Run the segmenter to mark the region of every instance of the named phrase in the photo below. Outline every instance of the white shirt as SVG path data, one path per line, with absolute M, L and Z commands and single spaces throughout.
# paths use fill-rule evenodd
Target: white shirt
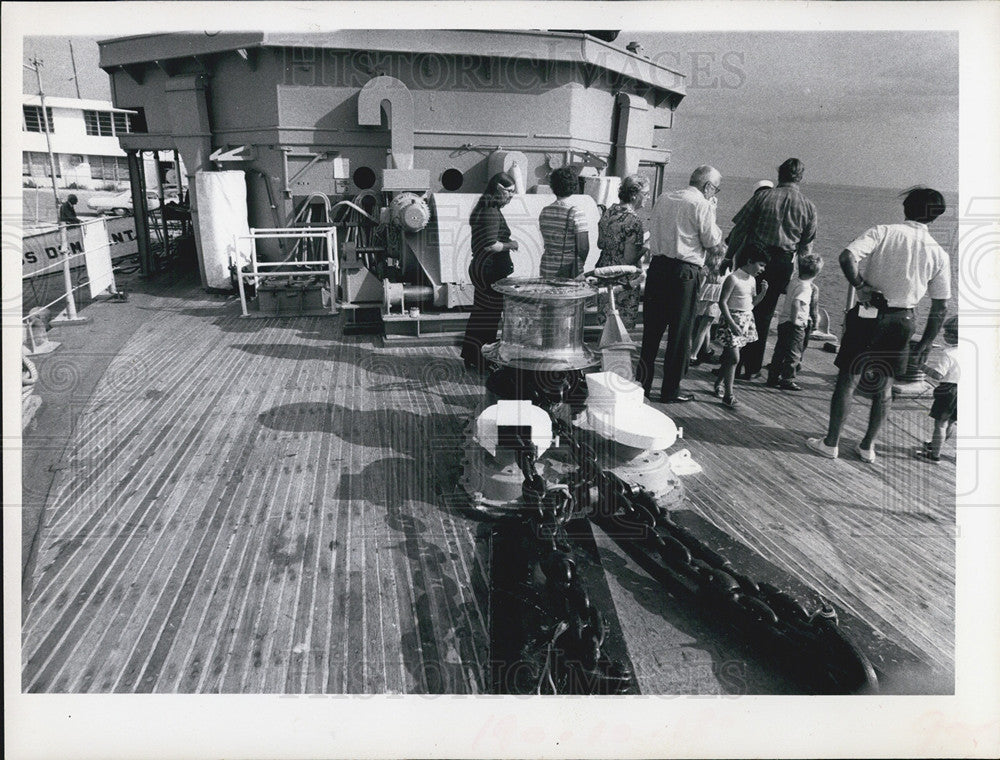
M 689 185 L 683 189 L 665 193 L 658 198 L 651 212 L 650 223 L 650 247 L 654 256 L 664 256 L 678 259 L 699 266 L 704 266 L 707 250 L 720 244 L 723 238 L 722 233 L 716 222 L 716 207 L 695 187 Z
M 940 375 L 940 382 L 947 382 L 957 384 L 960 380 L 960 369 L 957 358 L 958 350 L 958 346 L 946 345 L 941 353 L 926 363 L 928 368 L 933 370 Z
M 787 288 L 780 314 L 779 323 L 788 322 L 793 322 L 797 325 L 805 326 L 808 322 L 809 312 L 812 296 L 812 279 L 804 280 L 797 278 L 792 279 Z M 795 312 L 796 301 L 800 305 Z
M 890 307 L 901 308 L 914 308 L 927 293 L 932 299 L 947 299 L 951 297 L 949 256 L 931 236 L 925 224 L 909 220 L 899 224 L 879 225 L 868 230 L 847 246 L 857 263 L 864 261 L 860 268 L 863 279 L 876 290 L 883 293 Z

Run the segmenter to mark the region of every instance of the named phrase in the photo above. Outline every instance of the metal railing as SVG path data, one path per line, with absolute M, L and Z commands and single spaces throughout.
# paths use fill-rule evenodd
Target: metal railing
M 327 274 L 330 297 L 330 314 L 337 314 L 338 289 L 340 284 L 339 259 L 337 247 L 336 227 L 317 228 L 250 228 L 250 236 L 244 236 L 240 239 L 249 239 L 253 242 L 250 254 L 250 271 L 245 271 L 236 263 L 237 281 L 243 316 L 250 316 L 247 305 L 246 282 L 252 281 L 256 290 L 262 277 L 317 275 Z M 258 261 L 257 250 L 257 239 L 296 239 L 301 240 L 306 238 L 325 238 L 326 259 L 320 260 L 265 262 Z
M 57 321 L 62 322 L 80 322 L 85 320 L 78 315 L 74 293 L 90 284 L 90 278 L 74 287 L 71 272 L 73 266 L 71 262 L 86 256 L 89 251 L 85 250 L 71 254 L 68 239 L 68 227 L 62 223 L 59 228 L 60 235 L 59 252 L 60 260 L 50 265 L 38 269 L 34 269 L 28 274 L 22 276 L 22 281 L 30 280 L 50 271 L 61 269 L 63 273 L 64 292 L 48 303 L 35 307 L 35 311 L 51 308 L 65 299 L 66 305 L 66 316 Z M 81 222 L 78 226 L 82 228 L 94 224 L 105 224 L 103 217 Z M 118 294 L 112 274 L 109 291 L 113 296 Z M 22 322 L 26 323 L 33 316 L 29 314 L 22 317 Z M 107 249 L 110 257 L 110 242 L 97 249 L 103 248 Z

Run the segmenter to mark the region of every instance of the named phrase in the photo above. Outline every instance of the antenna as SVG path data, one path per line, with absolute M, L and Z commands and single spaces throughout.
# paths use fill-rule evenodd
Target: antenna
M 77 70 L 73 46 L 72 39 L 68 40 L 72 68 L 73 72 L 73 79 L 75 86 L 77 99 L 81 99 L 81 95 Z

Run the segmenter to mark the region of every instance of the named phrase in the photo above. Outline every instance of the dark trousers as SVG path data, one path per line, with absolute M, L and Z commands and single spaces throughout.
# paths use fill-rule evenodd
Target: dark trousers
M 687 371 L 697 298 L 703 278 L 701 267 L 663 256 L 654 256 L 649 267 L 644 296 L 644 327 L 639 361 L 635 380 L 642 385 L 647 395 L 651 392 L 656 356 L 664 332 L 669 330 L 665 354 L 662 390 L 663 397 L 675 396 L 678 392 L 681 380 Z
M 797 325 L 793 322 L 783 322 L 778 325 L 777 339 L 769 368 L 768 381 L 773 382 L 778 380 L 793 379 L 796 374 L 796 367 L 803 353 L 806 334 L 806 327 L 802 325 Z
M 481 365 L 482 360 L 481 352 L 483 345 L 496 341 L 498 328 L 502 314 L 503 304 L 503 296 L 494 292 L 491 287 L 482 289 L 476 286 L 474 293 L 474 299 L 473 308 L 468 319 L 466 331 L 462 343 L 461 356 L 466 363 L 471 364 Z
M 493 290 L 492 284 L 507 276 L 513 268 L 508 253 L 474 256 L 469 269 L 470 278 L 474 286 L 473 308 L 469 316 L 466 330 L 462 343 L 461 356 L 466 363 L 482 366 L 482 346 L 497 341 L 497 333 L 502 314 L 504 300 L 503 295 Z
M 781 295 L 785 293 L 794 270 L 793 255 L 779 250 L 772 251 L 771 257 L 760 279 L 768 283 L 768 290 L 753 311 L 758 340 L 745 346 L 740 353 L 740 360 L 737 370 L 738 374 L 752 375 L 760 372 L 763 363 L 768 333 L 774 312 Z

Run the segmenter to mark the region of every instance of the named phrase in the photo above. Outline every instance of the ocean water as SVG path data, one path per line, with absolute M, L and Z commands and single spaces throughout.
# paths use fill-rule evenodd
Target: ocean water
M 816 204 L 819 219 L 817 236 L 812 249 L 824 258 L 824 268 L 816 281 L 820 294 L 820 304 L 829 314 L 833 333 L 839 333 L 849 287 L 838 263 L 839 254 L 848 244 L 866 230 L 875 225 L 902 222 L 904 218 L 900 193 L 905 188 L 889 189 L 835 185 L 802 182 L 801 188 L 804 194 Z M 947 211 L 929 226 L 930 233 L 949 255 L 952 275 L 952 297 L 949 303 L 949 314 L 957 314 L 959 282 L 958 275 L 958 197 L 956 192 L 942 191 L 947 205 Z M 718 222 L 725 235 L 733 228 L 732 219 L 751 195 L 754 186 L 760 178 L 724 177 L 718 203 Z M 916 311 L 916 333 L 922 332 L 931 301 L 925 297 Z M 687 184 L 688 176 L 667 173 L 664 188 L 678 188 Z

